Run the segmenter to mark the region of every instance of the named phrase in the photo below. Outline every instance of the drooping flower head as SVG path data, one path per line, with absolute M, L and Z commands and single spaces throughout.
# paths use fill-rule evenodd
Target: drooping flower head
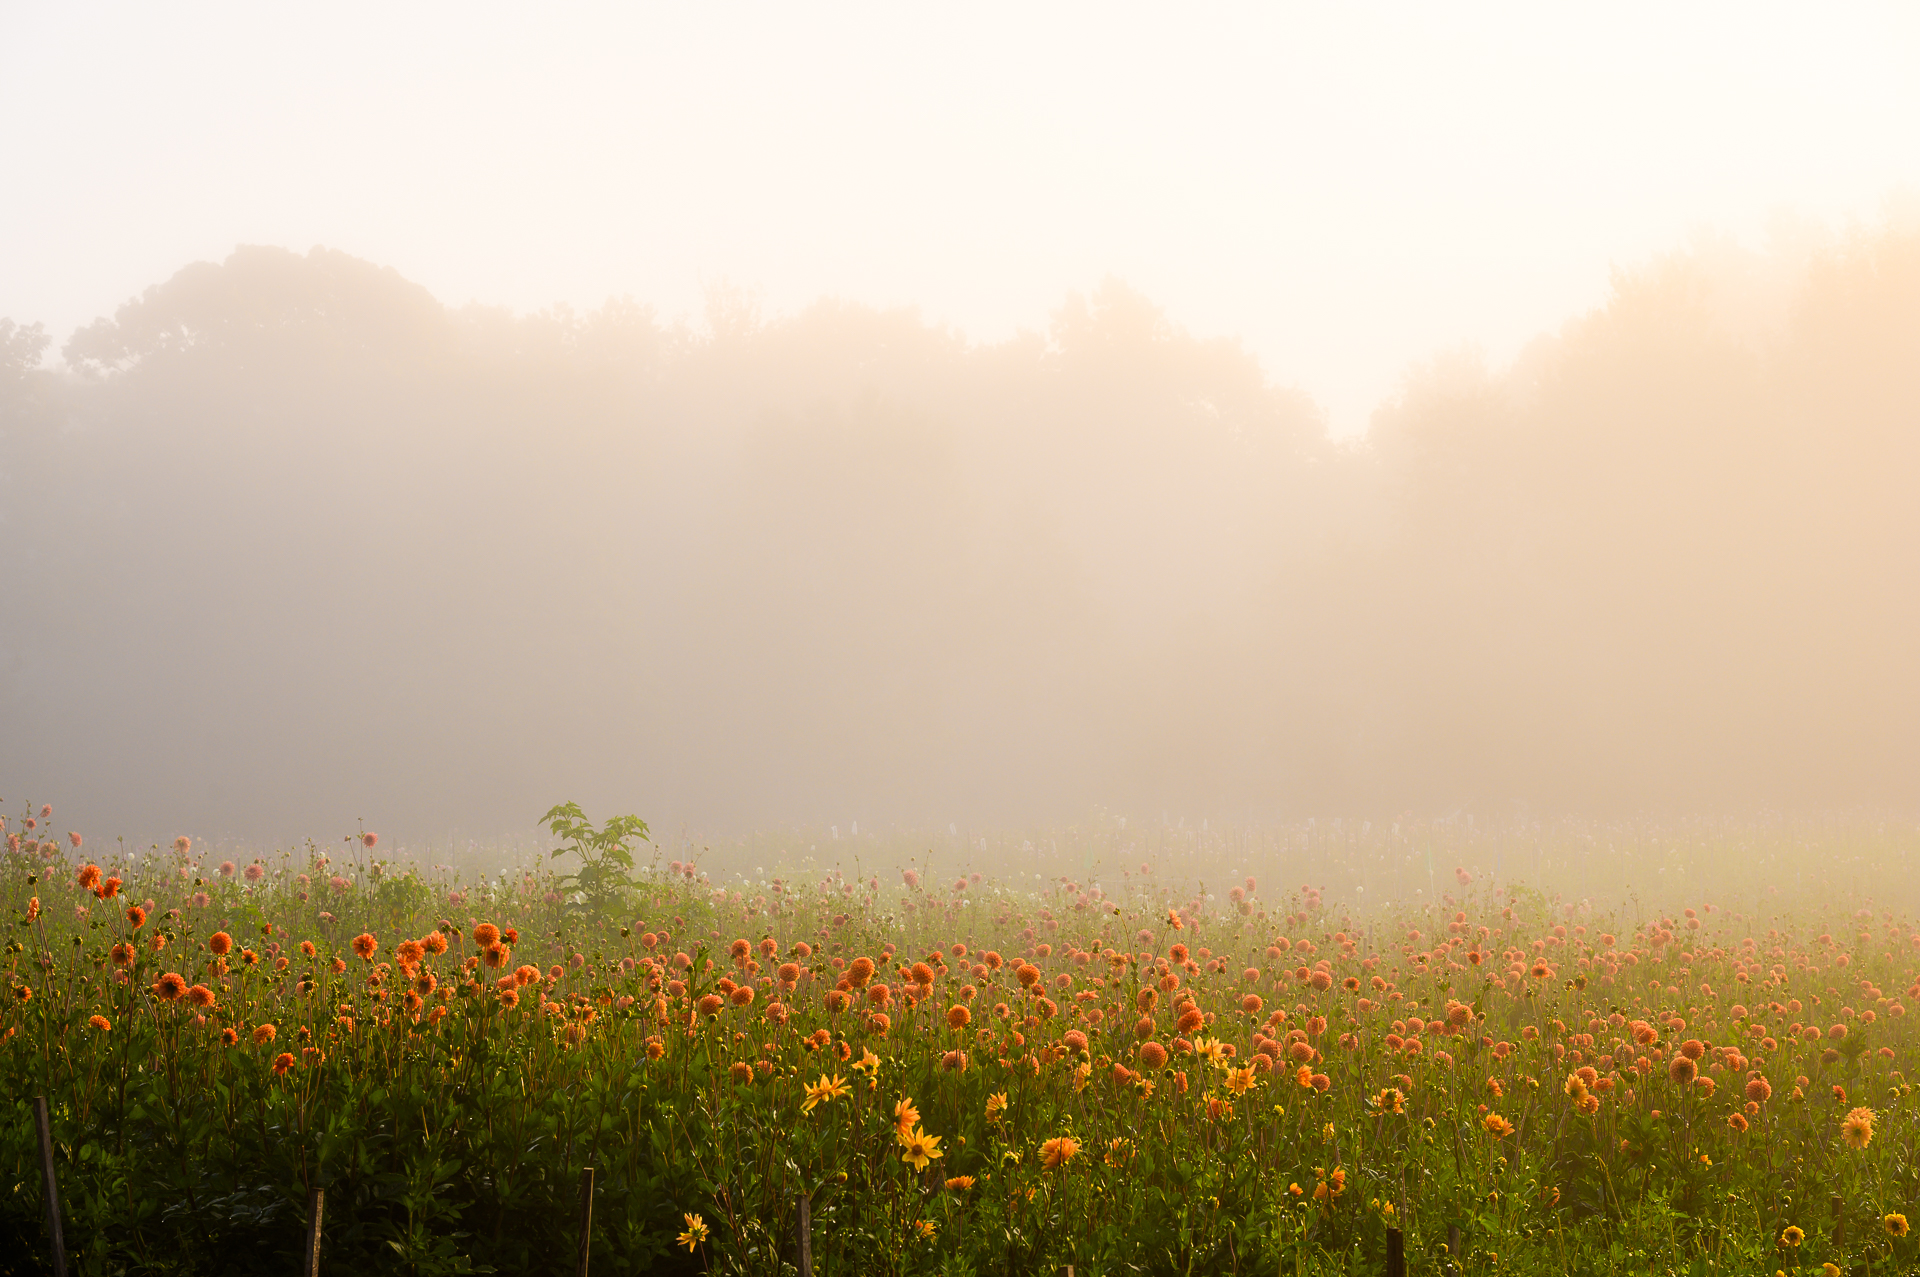
M 806 1087 L 806 1098 L 802 1105 L 802 1112 L 811 1113 L 818 1105 L 845 1097 L 849 1092 L 849 1087 L 842 1077 L 822 1074 L 817 1082 Z
M 1843 1138 L 1849 1147 L 1858 1150 L 1864 1149 L 1871 1142 L 1874 1132 L 1875 1113 L 1871 1108 L 1857 1107 L 1850 1111 L 1841 1122 Z
M 1080 1147 L 1078 1141 L 1068 1135 L 1046 1140 L 1041 1147 L 1041 1162 L 1043 1170 L 1052 1170 L 1064 1165 L 1079 1153 Z

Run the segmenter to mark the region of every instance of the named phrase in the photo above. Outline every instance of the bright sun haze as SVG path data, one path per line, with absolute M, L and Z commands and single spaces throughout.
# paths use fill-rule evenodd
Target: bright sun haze
M 1105 813 L 1247 824 L 1330 813 L 1815 809 L 1911 803 L 1920 769 L 1915 344 L 1920 341 L 1920 23 L 1911 8 L 1220 6 L 1180 13 L 1135 6 L 328 7 L 10 7 L 0 19 L 0 113 L 12 121 L 0 231 L 0 566 L 36 618 L 0 641 L 0 747 L 7 792 L 55 790 L 122 832 L 216 820 L 237 837 L 297 837 L 359 812 L 402 838 L 500 835 L 563 795 L 693 828 L 1000 827 Z
M 589 307 L 623 293 L 671 314 L 698 314 L 707 285 L 729 280 L 784 313 L 828 295 L 877 306 L 910 305 L 983 341 L 1043 327 L 1064 294 L 1118 275 L 1196 334 L 1238 336 L 1276 380 L 1306 388 L 1341 435 L 1359 434 L 1409 361 L 1470 341 L 1499 359 L 1605 295 L 1609 272 L 1708 227 L 1758 246 L 1799 219 L 1875 218 L 1888 197 L 1920 185 L 1920 18 L 1910 6 L 1290 6 L 986 5 L 948 11 L 890 6 L 346 6 L 304 11 L 247 5 L 10 7 L 0 19 L 0 111 L 13 122 L 0 224 L 0 312 L 66 332 L 196 258 L 221 259 L 237 244 L 324 245 L 394 267 L 450 304 Z

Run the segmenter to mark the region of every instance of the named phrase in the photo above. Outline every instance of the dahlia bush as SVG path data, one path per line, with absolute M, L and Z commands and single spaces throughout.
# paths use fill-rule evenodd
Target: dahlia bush
M 591 1239 L 596 1272 L 793 1273 L 804 1196 L 816 1273 L 1378 1273 L 1390 1229 L 1401 1232 L 1414 1272 L 1748 1272 L 1895 1271 L 1917 1260 L 1906 1222 L 1920 1188 L 1906 1003 L 1920 997 L 1920 929 L 1887 911 L 1831 899 L 1763 916 L 1694 898 L 1662 908 L 1574 899 L 1459 868 L 1445 890 L 1370 909 L 1242 876 L 1224 894 L 1145 863 L 1097 884 L 1062 874 L 1037 886 L 824 869 L 746 889 L 715 885 L 689 859 L 588 882 L 522 870 L 467 884 L 379 858 L 374 835 L 243 864 L 197 857 L 192 843 L 98 857 L 32 810 L 9 823 L 0 899 L 9 919 L 0 1025 L 0 1150 L 12 1180 L 0 1206 L 0 1266 L 48 1265 L 32 1096 L 48 1099 L 69 1249 L 83 1272 L 295 1272 L 310 1187 L 326 1190 L 323 1268 L 344 1273 L 572 1272 L 581 1168 L 595 1168 Z

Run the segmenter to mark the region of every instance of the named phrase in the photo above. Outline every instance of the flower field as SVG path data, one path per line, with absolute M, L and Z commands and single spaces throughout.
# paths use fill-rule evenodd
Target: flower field
M 103 856 L 35 808 L 8 823 L 0 1145 L 11 1189 L 0 1200 L 0 1272 L 50 1271 L 31 1097 L 49 1100 L 68 1249 L 82 1273 L 297 1272 L 309 1188 L 326 1189 L 323 1272 L 573 1272 L 581 1168 L 594 1167 L 593 1271 L 794 1273 L 800 1193 L 807 1195 L 815 1273 L 1378 1273 L 1395 1229 L 1414 1272 L 1896 1272 L 1917 1262 L 1906 1220 L 1920 1204 L 1920 1127 L 1911 1098 L 1920 936 L 1913 920 L 1836 891 L 1723 905 L 1708 891 L 1655 904 L 1573 898 L 1464 865 L 1411 900 L 1371 905 L 1249 875 L 1203 887 L 1189 862 L 1109 861 L 1102 874 L 1012 878 L 826 867 L 727 884 L 690 859 L 633 865 L 646 831 L 636 820 L 597 828 L 559 807 L 548 817 L 572 872 L 531 869 L 464 883 L 380 855 L 374 835 L 266 859 L 213 861 L 191 843 Z

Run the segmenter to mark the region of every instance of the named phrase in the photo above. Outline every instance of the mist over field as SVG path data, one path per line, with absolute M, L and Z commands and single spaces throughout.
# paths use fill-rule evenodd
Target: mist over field
M 699 322 L 667 321 L 634 300 L 530 314 L 445 304 L 392 269 L 336 251 L 250 247 L 190 265 L 70 336 L 22 323 L 0 326 L 0 571 L 13 600 L 0 648 L 0 771 L 7 800 L 54 800 L 95 836 L 156 839 L 182 829 L 254 841 L 336 836 L 355 820 L 419 841 L 522 832 L 555 800 L 723 834 L 799 825 L 983 829 L 1116 816 L 1194 825 L 1475 812 L 1482 817 L 1912 808 L 1920 790 L 1920 228 L 1895 216 L 1869 229 L 1752 252 L 1711 236 L 1616 273 L 1610 296 L 1501 363 L 1446 349 L 1410 370 L 1362 439 L 1331 438 L 1311 384 L 1278 385 L 1236 341 L 1195 338 L 1150 296 L 1111 280 L 1006 341 L 972 341 L 913 312 L 832 301 L 765 315 L 744 292 L 716 286 Z

